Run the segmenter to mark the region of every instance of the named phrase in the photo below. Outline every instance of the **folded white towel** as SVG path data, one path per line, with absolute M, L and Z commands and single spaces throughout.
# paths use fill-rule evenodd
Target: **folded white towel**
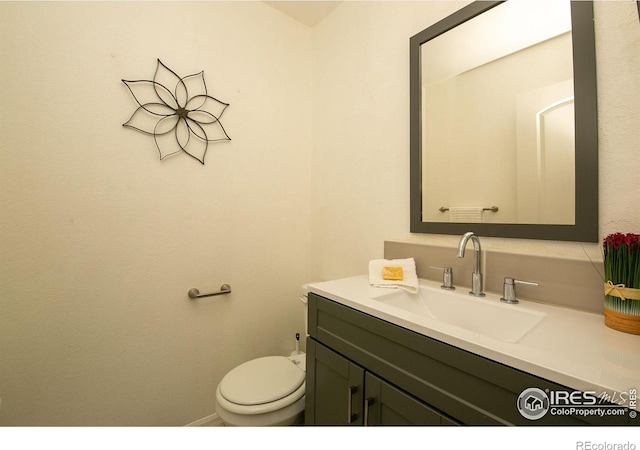
M 388 260 L 384 259 L 372 260 L 369 263 L 369 281 L 372 286 L 390 288 L 399 288 L 412 293 L 417 293 L 419 285 L 416 269 L 415 261 L 412 257 L 405 259 L 398 259 Z M 383 278 L 383 267 L 402 267 L 402 280 L 391 280 Z
M 451 222 L 472 223 L 480 223 L 484 222 L 483 211 L 483 207 L 450 207 L 449 209 Z

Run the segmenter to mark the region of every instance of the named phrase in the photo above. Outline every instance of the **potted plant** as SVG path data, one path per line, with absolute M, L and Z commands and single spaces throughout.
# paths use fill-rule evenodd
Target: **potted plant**
M 611 328 L 629 333 L 640 334 L 640 234 L 626 233 L 614 233 L 607 236 L 603 241 L 603 247 L 605 278 L 604 292 L 605 296 L 604 305 L 605 325 Z

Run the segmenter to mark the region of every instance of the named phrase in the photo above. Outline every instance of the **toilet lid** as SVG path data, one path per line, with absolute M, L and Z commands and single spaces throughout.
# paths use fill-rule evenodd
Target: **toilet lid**
M 282 356 L 269 356 L 252 360 L 244 363 L 231 370 L 222 380 L 220 384 L 220 392 L 224 398 L 233 403 L 243 405 L 257 405 L 276 401 L 289 395 L 298 389 L 305 380 L 305 372 L 300 369 L 290 360 Z

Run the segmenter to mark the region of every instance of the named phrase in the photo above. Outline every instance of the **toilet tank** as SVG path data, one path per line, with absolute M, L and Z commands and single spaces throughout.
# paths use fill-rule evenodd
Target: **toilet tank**
M 303 284 L 301 288 L 301 295 L 299 299 L 303 304 L 304 308 L 304 320 L 305 332 L 305 336 L 308 336 L 308 310 L 307 306 L 308 300 L 309 284 L 312 284 L 310 283 L 306 284 Z

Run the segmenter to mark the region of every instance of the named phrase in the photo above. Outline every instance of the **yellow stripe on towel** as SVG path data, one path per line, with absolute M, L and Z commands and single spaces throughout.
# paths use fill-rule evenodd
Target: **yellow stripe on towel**
M 382 279 L 385 280 L 401 281 L 404 279 L 403 275 L 403 271 L 402 267 L 396 266 L 384 266 L 382 269 Z

